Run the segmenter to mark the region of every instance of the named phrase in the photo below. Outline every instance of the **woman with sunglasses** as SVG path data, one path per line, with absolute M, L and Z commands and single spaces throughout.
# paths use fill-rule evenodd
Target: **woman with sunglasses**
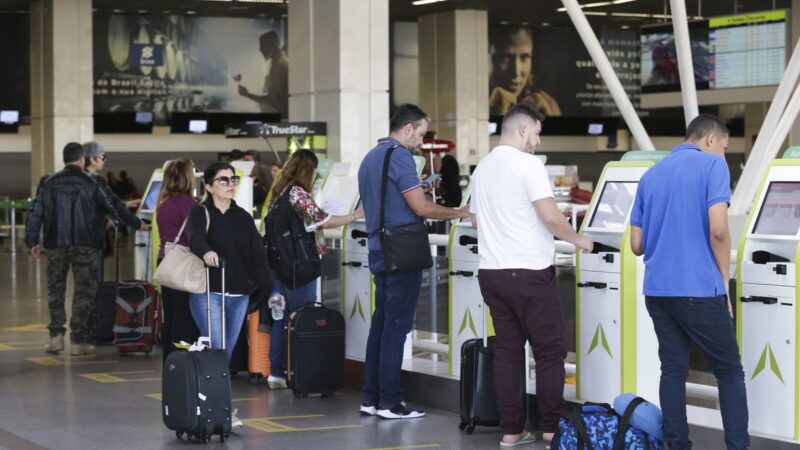
M 223 162 L 214 162 L 204 171 L 206 199 L 191 209 L 189 221 L 189 243 L 192 252 L 203 260 L 211 268 L 209 274 L 211 305 L 211 329 L 209 334 L 207 322 L 207 303 L 206 294 L 190 294 L 189 301 L 192 315 L 200 330 L 201 336 L 210 336 L 213 348 L 220 349 L 222 337 L 221 322 L 222 283 L 220 261 L 225 260 L 225 303 L 226 319 L 224 328 L 228 361 L 230 359 L 245 318 L 252 286 L 256 286 L 263 292 L 272 292 L 273 283 L 263 246 L 263 241 L 256 228 L 252 216 L 233 201 L 239 180 L 230 164 Z M 234 409 L 232 416 L 232 428 L 237 429 L 243 426 Z M 206 232 L 207 217 L 211 219 Z
M 312 151 L 303 149 L 295 152 L 283 168 L 279 179 L 273 187 L 270 209 L 286 195 L 295 212 L 301 217 L 307 232 L 315 234 L 318 253 L 317 257 L 326 251 L 322 234 L 323 228 L 335 228 L 351 223 L 364 216 L 363 209 L 360 208 L 351 214 L 334 216 L 328 214 L 317 205 L 311 194 L 316 174 L 318 158 Z M 271 373 L 268 379 L 270 389 L 281 389 L 287 387 L 285 378 L 287 345 L 285 332 L 274 332 L 271 337 L 270 348 Z M 273 271 L 273 278 L 277 290 L 286 300 L 285 318 L 301 307 L 317 300 L 317 279 L 290 290 Z M 283 330 L 284 319 L 274 321 L 273 330 Z

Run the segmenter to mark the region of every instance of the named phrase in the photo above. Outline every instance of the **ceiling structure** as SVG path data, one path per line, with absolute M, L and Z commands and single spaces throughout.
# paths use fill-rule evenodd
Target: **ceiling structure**
M 390 0 L 390 16 L 392 21 L 414 21 L 421 15 L 457 9 L 479 9 L 488 11 L 490 24 L 509 24 L 539 26 L 572 26 L 566 13 L 557 10 L 563 6 L 560 0 L 445 0 L 418 6 L 412 4 L 413 0 Z M 177 14 L 237 17 L 284 17 L 288 10 L 287 0 L 93 0 L 93 7 L 97 12 L 136 14 Z M 599 7 L 586 8 L 587 16 L 592 24 L 614 26 L 632 26 L 669 21 L 669 0 L 621 0 L 600 2 L 596 0 L 579 0 L 580 4 L 593 3 L 618 3 Z M 687 14 L 691 17 L 709 17 L 779 8 L 789 8 L 791 0 L 686 0 Z M 29 6 L 29 0 L 0 0 L 0 12 L 26 12 Z

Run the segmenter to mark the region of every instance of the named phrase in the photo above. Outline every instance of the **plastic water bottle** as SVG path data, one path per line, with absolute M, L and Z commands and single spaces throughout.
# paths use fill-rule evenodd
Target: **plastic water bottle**
M 283 309 L 281 306 L 281 297 L 279 291 L 273 290 L 271 295 L 268 300 L 268 304 L 271 309 L 272 318 L 277 321 L 283 319 L 284 315 Z

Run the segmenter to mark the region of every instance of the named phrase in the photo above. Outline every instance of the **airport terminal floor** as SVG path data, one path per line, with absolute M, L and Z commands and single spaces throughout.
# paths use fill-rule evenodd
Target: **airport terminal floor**
M 0 449 L 136 449 L 185 448 L 199 444 L 176 440 L 175 433 L 164 427 L 160 411 L 161 379 L 161 358 L 158 347 L 151 355 L 121 355 L 111 346 L 100 346 L 93 356 L 69 356 L 69 348 L 59 356 L 48 355 L 43 350 L 47 338 L 46 257 L 35 263 L 20 241 L 17 253 L 0 252 L 0 308 L 4 313 L 0 315 L 0 398 Z M 216 436 L 207 448 L 225 447 L 234 449 L 265 448 L 285 450 L 323 448 L 327 450 L 390 449 L 477 449 L 498 447 L 500 435 L 497 428 L 479 428 L 470 436 L 458 431 L 458 414 L 427 408 L 427 417 L 418 420 L 390 421 L 358 416 L 361 394 L 351 390 L 340 391 L 332 398 L 323 399 L 316 395 L 297 400 L 290 390 L 269 390 L 264 382 L 254 387 L 241 375 L 232 381 L 233 404 L 246 426 L 222 445 Z M 122 256 L 122 273 L 130 273 L 130 259 Z M 543 450 L 544 444 L 537 443 L 526 448 Z M 107 269 L 112 270 L 111 262 L 107 259 Z

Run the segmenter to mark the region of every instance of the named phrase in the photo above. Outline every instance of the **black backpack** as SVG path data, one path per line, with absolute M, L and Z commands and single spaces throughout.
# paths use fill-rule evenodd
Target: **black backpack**
M 264 242 L 270 267 L 277 273 L 280 280 L 287 288 L 292 289 L 306 284 L 321 276 L 321 262 L 314 233 L 306 231 L 302 217 L 295 210 L 289 200 L 290 186 L 281 196 L 270 209 L 265 219 L 265 229 Z

